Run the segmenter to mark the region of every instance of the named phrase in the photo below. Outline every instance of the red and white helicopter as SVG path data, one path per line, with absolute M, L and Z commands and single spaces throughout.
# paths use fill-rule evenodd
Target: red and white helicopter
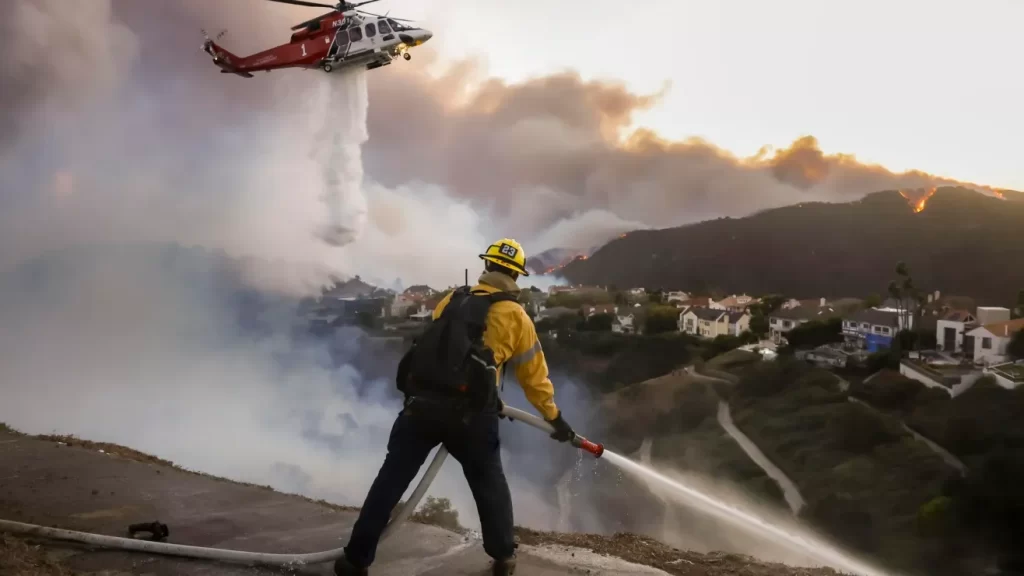
M 403 24 L 411 21 L 365 12 L 356 8 L 378 0 L 367 0 L 356 3 L 341 1 L 335 5 L 299 0 L 269 0 L 276 2 L 304 6 L 332 8 L 330 12 L 292 27 L 293 33 L 289 42 L 245 57 L 236 56 L 218 45 L 203 32 L 206 37 L 202 50 L 209 54 L 222 73 L 230 73 L 249 78 L 253 77 L 253 72 L 290 68 L 320 69 L 328 73 L 336 69 L 358 66 L 373 69 L 390 64 L 393 59 L 400 56 L 407 60 L 411 59 L 410 49 L 429 40 L 432 36 L 431 31 Z

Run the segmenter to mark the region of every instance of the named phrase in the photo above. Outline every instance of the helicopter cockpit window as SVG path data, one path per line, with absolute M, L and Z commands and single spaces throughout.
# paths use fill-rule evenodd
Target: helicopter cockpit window
M 381 19 L 378 23 L 378 29 L 381 34 L 388 34 L 392 32 L 387 21 Z
M 411 28 L 404 25 L 394 20 L 390 19 L 389 18 L 388 22 L 391 26 L 392 30 L 395 31 L 410 30 Z
M 361 41 L 363 37 L 362 30 L 360 27 L 352 27 L 349 32 L 351 41 L 356 42 Z
M 374 23 L 368 23 L 365 25 L 366 31 L 366 35 L 369 39 L 376 35 L 376 27 Z

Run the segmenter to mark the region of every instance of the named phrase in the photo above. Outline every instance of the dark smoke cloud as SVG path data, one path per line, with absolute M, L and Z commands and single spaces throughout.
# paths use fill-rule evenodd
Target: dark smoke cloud
M 618 82 L 586 81 L 572 71 L 513 84 L 487 78 L 470 63 L 463 63 L 437 78 L 425 72 L 426 66 L 408 66 L 375 76 L 371 85 L 369 172 L 387 184 L 416 179 L 439 183 L 456 195 L 493 210 L 493 216 L 506 228 L 523 237 L 539 239 L 556 223 L 564 230 L 557 241 L 571 243 L 573 233 L 581 236 L 575 247 L 589 247 L 595 234 L 605 239 L 631 227 L 670 226 L 723 215 L 742 216 L 761 209 L 808 200 L 848 201 L 881 189 L 920 187 L 948 181 L 921 172 L 895 173 L 880 166 L 864 164 L 849 155 L 823 153 L 814 137 L 803 137 L 782 151 L 766 148 L 752 158 L 740 158 L 703 140 L 669 141 L 648 130 L 629 131 L 634 113 L 658 104 L 658 95 L 636 95 Z M 549 242 L 541 241 L 538 249 L 552 247 Z

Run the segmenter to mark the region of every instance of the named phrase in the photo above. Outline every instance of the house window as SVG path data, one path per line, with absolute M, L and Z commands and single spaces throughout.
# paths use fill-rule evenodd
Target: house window
M 888 327 L 883 327 L 882 329 L 882 333 L 887 335 L 890 334 L 890 328 Z
M 992 339 L 987 337 L 983 337 L 982 340 L 982 349 L 988 350 L 992 348 Z
M 770 324 L 773 325 L 777 325 L 778 323 L 778 319 L 776 318 L 771 318 L 770 320 Z
M 870 326 L 868 323 L 862 323 L 861 326 L 862 329 L 867 330 L 871 327 Z
M 783 326 L 785 328 L 791 328 L 793 324 L 792 322 L 787 320 L 788 321 L 784 321 Z

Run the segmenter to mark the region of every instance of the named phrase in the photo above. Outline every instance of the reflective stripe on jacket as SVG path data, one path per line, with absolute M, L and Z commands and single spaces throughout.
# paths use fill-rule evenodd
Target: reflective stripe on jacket
M 513 301 L 500 301 L 491 305 L 486 320 L 486 328 L 483 336 L 484 344 L 493 352 L 496 364 L 500 367 L 505 365 L 513 369 L 527 399 L 545 419 L 552 420 L 558 416 L 558 409 L 554 401 L 554 392 L 545 358 L 533 323 L 522 306 Z M 472 292 L 494 293 L 502 291 L 517 295 L 521 290 L 509 276 L 497 272 L 486 272 L 479 278 L 479 284 L 473 287 Z M 450 293 L 442 299 L 433 312 L 433 319 L 437 319 L 452 297 Z

